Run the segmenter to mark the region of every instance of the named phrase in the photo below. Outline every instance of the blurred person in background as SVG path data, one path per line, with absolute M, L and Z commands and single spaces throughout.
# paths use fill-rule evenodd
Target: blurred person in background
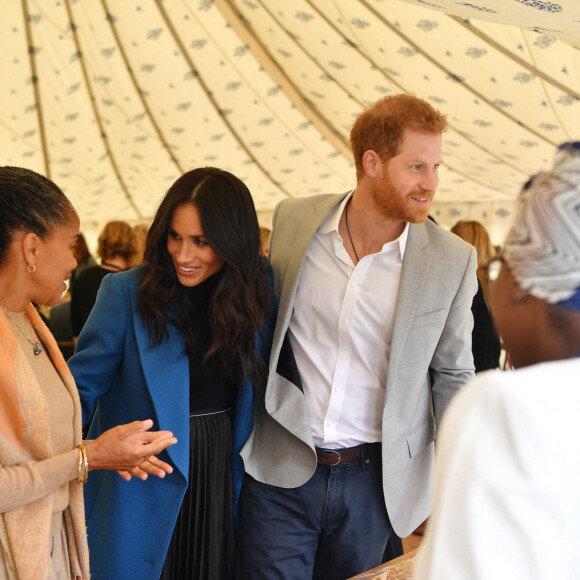
M 269 254 L 269 240 L 271 231 L 268 227 L 260 227 L 261 245 L 261 251 L 266 258 Z
M 77 266 L 73 272 L 70 281 L 70 286 L 72 286 L 77 278 L 84 270 L 98 265 L 90 252 L 84 235 L 80 233 L 74 253 L 75 260 L 77 261 Z
M 472 333 L 472 349 L 475 367 L 475 371 L 478 372 L 499 367 L 501 348 L 500 340 L 495 330 L 489 306 L 489 284 L 485 270 L 485 265 L 491 256 L 495 254 L 488 232 L 480 222 L 476 221 L 460 220 L 451 228 L 451 232 L 455 234 L 476 248 L 478 264 L 477 270 L 478 288 L 471 307 L 474 320 L 474 325 Z
M 63 295 L 59 304 L 49 309 L 47 324 L 52 334 L 59 344 L 62 353 L 67 361 L 72 353 L 74 336 L 72 327 L 71 304 L 71 289 L 77 277 L 87 269 L 98 266 L 96 262 L 90 253 L 84 236 L 80 232 L 74 252 L 74 255 L 77 265 L 71 276 L 68 289 Z
M 132 267 L 136 266 L 140 264 L 144 261 L 144 254 L 146 246 L 146 242 L 149 226 L 144 224 L 138 224 L 133 227 L 133 230 L 136 236 L 137 252 L 133 260 Z
M 74 338 L 78 337 L 95 303 L 98 291 L 103 279 L 107 274 L 125 271 L 134 265 L 139 251 L 137 237 L 132 227 L 124 221 L 112 221 L 107 223 L 99 235 L 97 253 L 101 261 L 100 265 L 87 269 L 78 276 L 71 290 L 71 321 Z
M 434 508 L 418 558 L 414 580 L 486 580 L 493 578 L 536 580 L 572 579 L 579 577 L 580 461 L 577 426 L 580 391 L 580 142 L 563 144 L 556 154 L 552 169 L 533 176 L 520 192 L 518 209 L 501 254 L 489 260 L 490 298 L 496 324 L 516 369 L 512 371 L 491 371 L 480 375 L 460 392 L 448 408 L 438 439 Z
M 74 340 L 71 319 L 71 313 L 70 290 L 67 290 L 61 298 L 60 303 L 49 309 L 49 315 L 47 325 L 51 333 L 57 342 L 65 359 L 68 360 L 74 351 Z

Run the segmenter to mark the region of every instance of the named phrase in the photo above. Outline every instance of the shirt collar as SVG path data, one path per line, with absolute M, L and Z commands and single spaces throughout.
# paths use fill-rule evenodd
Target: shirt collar
M 331 213 L 318 229 L 318 234 L 325 234 L 334 233 L 339 236 L 338 228 L 340 220 L 346 206 L 355 191 L 353 189 L 345 198 L 333 213 Z M 393 242 L 398 242 L 399 251 L 401 260 L 403 259 L 409 232 L 409 223 L 407 222 L 403 231 L 399 237 Z M 383 250 L 385 249 L 385 245 L 383 245 Z

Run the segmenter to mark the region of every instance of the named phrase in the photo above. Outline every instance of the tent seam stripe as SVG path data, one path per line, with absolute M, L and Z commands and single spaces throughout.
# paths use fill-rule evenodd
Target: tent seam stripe
M 51 179 L 51 172 L 46 132 L 42 107 L 42 102 L 39 87 L 39 80 L 37 73 L 36 62 L 33 48 L 32 30 L 30 24 L 30 15 L 27 0 L 22 0 L 22 6 L 28 49 L 29 60 L 31 72 L 31 76 L 39 128 L 39 132 L 44 163 L 45 175 L 48 179 Z
M 452 77 L 456 77 L 452 71 L 435 60 L 432 56 L 425 52 L 422 48 L 400 31 L 388 21 L 383 18 L 366 0 L 359 0 L 359 1 L 393 32 L 403 39 L 415 50 L 436 67 Z M 479 99 L 480 99 L 497 112 L 528 131 L 539 139 L 556 148 L 557 144 L 533 129 L 497 106 L 481 93 L 467 83 L 461 82 L 461 85 Z M 449 15 L 445 14 L 443 15 L 449 17 Z M 504 162 L 503 158 L 501 161 Z
M 112 19 L 108 18 L 109 25 L 124 63 L 127 71 L 132 82 L 138 97 L 147 114 L 162 145 L 166 150 L 170 159 L 175 165 L 180 173 L 183 174 L 184 170 L 172 151 L 171 147 L 163 134 L 159 125 L 155 119 L 149 106 L 140 88 L 135 75 L 129 63 L 119 35 Z M 101 0 L 107 14 L 110 14 L 106 0 Z
M 468 137 L 462 132 L 450 123 L 449 128 L 476 148 L 482 151 L 490 157 L 495 159 L 504 165 L 523 175 L 528 175 L 518 167 L 505 160 L 481 145 L 471 138 Z M 393 78 L 389 75 L 365 52 L 360 51 L 361 56 L 367 60 L 377 70 L 387 79 L 405 93 L 408 94 L 407 90 Z M 446 165 L 448 169 L 481 186 L 496 191 L 503 191 L 498 187 L 494 187 L 466 174 L 450 165 Z M 317 12 L 343 39 L 348 40 L 325 15 L 320 12 L 317 7 L 312 4 L 311 0 L 306 0 L 313 10 Z M 389 28 L 401 36 L 397 30 L 390 25 L 390 23 L 380 19 Z M 352 99 L 359 103 L 363 108 L 363 104 L 350 93 Z M 423 54 L 421 50 L 409 41 L 416 49 L 419 53 Z M 354 38 L 358 39 L 357 34 L 351 29 Z M 359 46 L 363 46 L 365 43 L 358 42 Z M 342 13 L 338 5 L 337 10 Z M 406 40 L 405 36 L 401 37 Z
M 192 72 L 196 73 L 196 79 L 206 96 L 218 115 L 226 126 L 230 131 L 235 140 L 256 166 L 285 196 L 291 198 L 296 196 L 291 194 L 267 171 L 265 167 L 255 156 L 240 137 L 238 133 L 226 117 L 220 113 L 220 108 L 217 102 L 209 90 L 199 71 L 194 65 L 193 61 L 187 52 L 183 44 L 162 4 L 162 0 L 155 0 L 162 17 L 182 55 Z
M 214 0 L 216 6 L 224 16 L 226 20 L 238 35 L 248 36 L 248 42 L 257 61 L 270 75 L 273 80 L 279 82 L 284 93 L 295 107 L 302 112 L 307 119 L 313 118 L 312 123 L 332 146 L 336 148 L 347 160 L 352 161 L 352 157 L 350 147 L 342 134 L 334 128 L 320 111 L 305 94 L 300 91 L 297 86 L 283 70 L 271 54 L 267 47 L 260 40 L 254 32 L 250 23 L 240 11 L 233 4 L 231 0 Z M 227 18 L 226 11 L 231 11 L 231 15 L 235 16 L 235 23 Z M 256 54 L 256 50 L 260 52 L 262 57 Z M 267 12 L 267 7 L 263 7 Z
M 98 126 L 101 137 L 111 165 L 123 192 L 139 219 L 143 219 L 142 215 L 134 201 L 132 196 L 128 190 L 119 170 L 118 166 L 113 155 L 109 141 L 97 107 L 96 100 L 87 72 L 86 67 L 78 37 L 70 4 L 70 0 L 65 0 L 65 4 L 71 27 L 72 36 L 79 56 L 79 61 L 86 88 L 89 94 L 95 120 Z
M 511 51 L 505 48 L 485 33 L 469 22 L 457 16 L 449 15 L 447 16 L 452 19 L 498 51 L 515 62 L 521 67 L 526 69 L 539 78 L 550 84 L 555 88 L 579 100 L 580 100 L 580 93 L 576 92 L 551 76 L 542 71 L 535 66 L 528 63 L 523 59 Z

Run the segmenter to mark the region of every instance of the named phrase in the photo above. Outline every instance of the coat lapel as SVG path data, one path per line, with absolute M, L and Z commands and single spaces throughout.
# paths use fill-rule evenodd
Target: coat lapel
M 130 292 L 137 345 L 145 380 L 155 412 L 159 430 L 171 430 L 180 443 L 167 448 L 167 452 L 174 464 L 187 480 L 189 460 L 189 369 L 188 360 L 185 354 L 185 345 L 181 334 L 172 324 L 167 325 L 169 336 L 158 346 L 153 348 L 149 347 L 149 333 L 137 311 L 138 292 L 134 289 Z

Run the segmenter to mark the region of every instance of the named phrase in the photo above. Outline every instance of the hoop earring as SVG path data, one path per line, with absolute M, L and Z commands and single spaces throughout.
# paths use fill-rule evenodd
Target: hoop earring
M 36 270 L 36 266 L 32 264 L 28 264 L 27 271 L 30 273 L 34 273 Z

